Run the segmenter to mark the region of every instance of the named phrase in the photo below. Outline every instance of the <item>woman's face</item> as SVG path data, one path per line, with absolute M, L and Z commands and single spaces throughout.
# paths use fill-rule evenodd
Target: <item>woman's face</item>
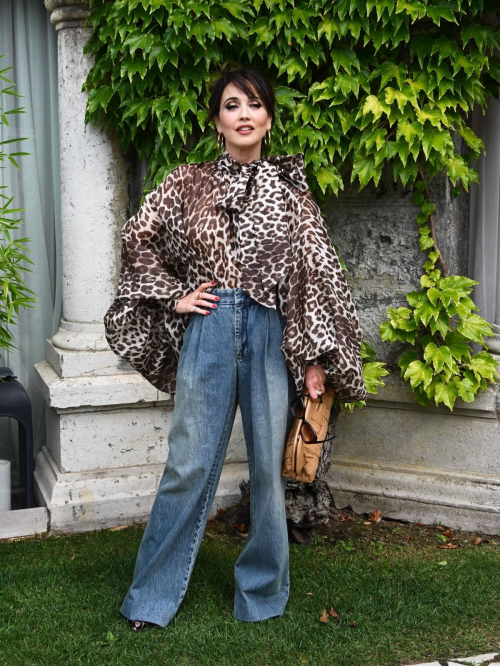
M 267 131 L 271 129 L 271 118 L 259 97 L 249 97 L 237 88 L 233 83 L 229 83 L 224 90 L 222 96 L 219 117 L 215 116 L 217 131 L 223 133 L 225 141 L 225 146 L 228 152 L 238 155 L 256 155 L 260 156 L 261 142 Z M 251 127 L 250 131 L 238 130 L 242 127 Z

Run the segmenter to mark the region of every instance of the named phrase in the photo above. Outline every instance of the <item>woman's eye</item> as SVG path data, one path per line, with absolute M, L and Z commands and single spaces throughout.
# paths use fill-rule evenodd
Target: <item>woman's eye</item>
M 262 106 L 260 103 L 256 102 L 249 105 L 256 108 L 260 108 Z M 234 104 L 230 105 L 227 105 L 226 108 L 227 110 L 231 110 L 234 108 L 236 108 L 236 105 Z

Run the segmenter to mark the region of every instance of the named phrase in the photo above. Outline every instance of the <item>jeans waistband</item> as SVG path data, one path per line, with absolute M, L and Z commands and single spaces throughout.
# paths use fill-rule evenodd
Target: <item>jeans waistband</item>
M 252 297 L 245 293 L 241 287 L 236 288 L 213 288 L 208 292 L 218 296 L 220 300 L 217 303 L 218 306 L 223 305 L 252 305 L 259 304 Z

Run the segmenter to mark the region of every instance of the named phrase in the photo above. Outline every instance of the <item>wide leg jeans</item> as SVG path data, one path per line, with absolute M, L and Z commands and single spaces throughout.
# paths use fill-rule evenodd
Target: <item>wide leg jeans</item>
M 235 564 L 234 618 L 244 621 L 258 621 L 282 614 L 289 595 L 289 551 L 285 507 L 285 478 L 280 474 L 286 436 L 291 425 L 290 401 L 295 394 L 294 382 L 280 347 L 284 322 L 278 306 L 276 310 L 261 305 L 242 290 L 215 288 L 211 293 L 219 296 L 218 306 L 207 315 L 191 312 L 179 357 L 176 384 L 176 398 L 168 437 L 169 451 L 167 460 L 137 556 L 133 581 L 122 604 L 121 612 L 127 619 L 149 621 L 165 628 L 175 614 L 186 592 L 220 476 L 238 404 L 240 408 L 249 464 L 251 525 L 242 551 Z

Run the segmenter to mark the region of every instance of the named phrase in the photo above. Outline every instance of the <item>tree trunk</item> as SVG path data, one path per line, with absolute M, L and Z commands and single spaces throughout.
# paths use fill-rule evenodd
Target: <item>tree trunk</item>
M 335 439 L 323 442 L 317 473 L 315 479 L 312 483 L 304 483 L 290 478 L 286 478 L 286 494 L 285 499 L 286 513 L 290 540 L 303 544 L 311 542 L 314 537 L 316 526 L 327 523 L 331 519 L 338 519 L 339 511 L 335 508 L 334 501 L 325 478 L 332 464 L 332 457 L 335 445 Z M 229 512 L 227 518 L 232 522 L 250 524 L 250 511 L 249 506 L 250 490 L 248 481 L 242 481 L 239 486 L 242 493 L 242 499 L 235 510 Z M 335 434 L 335 427 L 341 408 L 332 409 L 326 438 L 331 437 Z

